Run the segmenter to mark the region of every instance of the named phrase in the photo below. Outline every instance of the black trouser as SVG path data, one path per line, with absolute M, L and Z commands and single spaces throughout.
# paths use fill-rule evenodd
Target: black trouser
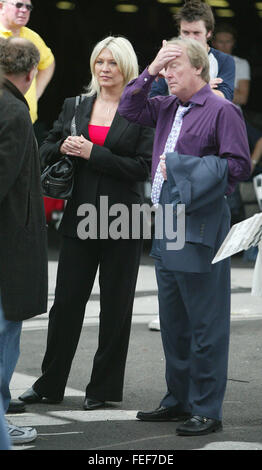
M 91 379 L 86 389 L 86 395 L 91 398 L 95 398 L 102 401 L 122 401 L 124 375 L 130 332 L 134 296 L 142 245 L 142 240 L 81 240 L 77 238 L 63 237 L 58 269 L 54 304 L 50 311 L 47 342 L 47 347 L 42 366 L 42 375 L 35 383 L 33 387 L 36 392 L 43 396 L 55 399 L 62 399 L 73 359 L 79 339 L 84 318 L 86 304 L 90 296 L 99 265 L 100 305 L 100 316 L 99 339 L 98 347 L 94 359 Z

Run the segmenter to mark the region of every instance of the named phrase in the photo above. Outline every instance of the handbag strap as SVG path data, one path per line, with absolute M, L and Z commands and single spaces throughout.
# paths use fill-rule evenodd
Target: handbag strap
M 72 136 L 76 136 L 77 134 L 76 124 L 75 119 L 75 115 L 74 115 L 71 122 L 71 134 Z M 83 98 L 83 96 L 81 95 L 77 95 L 75 101 L 75 113 L 78 106 L 81 102 Z

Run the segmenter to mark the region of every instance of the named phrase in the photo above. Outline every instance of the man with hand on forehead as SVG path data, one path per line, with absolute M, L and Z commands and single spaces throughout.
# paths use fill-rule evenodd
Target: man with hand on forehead
M 30 14 L 33 9 L 33 6 L 30 0 L 25 0 L 22 2 L 17 2 L 14 0 L 2 0 L 0 3 L 0 37 L 7 38 L 11 36 L 20 37 L 30 40 L 36 46 L 40 53 L 40 59 L 37 70 L 37 74 L 30 88 L 26 94 L 25 97 L 29 105 L 31 119 L 33 123 L 37 120 L 37 103 L 51 79 L 53 75 L 55 67 L 55 61 L 52 51 L 47 46 L 41 37 L 34 31 L 26 27 L 27 24 L 30 18 Z
M 155 259 L 161 333 L 166 362 L 166 375 L 167 391 L 156 410 L 146 412 L 138 411 L 137 418 L 144 421 L 185 421 L 176 428 L 177 435 L 196 436 L 222 430 L 222 406 L 227 380 L 227 374 L 230 320 L 230 263 L 229 258 L 212 265 L 212 260 L 230 228 L 230 214 L 225 195 L 231 193 L 238 181 L 247 179 L 250 173 L 250 158 L 245 124 L 240 110 L 229 101 L 215 94 L 210 87 L 209 64 L 207 52 L 198 40 L 182 38 L 163 42 L 163 46 L 151 64 L 139 77 L 128 84 L 122 96 L 118 110 L 121 115 L 130 121 L 156 128 L 152 160 L 152 203 L 161 205 L 164 216 L 162 237 L 154 238 L 151 254 Z M 178 235 L 174 230 L 181 204 L 185 211 L 185 242 L 184 247 L 169 249 L 170 237 L 165 230 L 165 209 L 168 204 L 172 206 L 173 219 L 168 221 L 175 239 Z M 164 67 L 171 95 L 149 98 L 148 94 L 154 79 Z
M 215 25 L 215 21 L 212 9 L 208 4 L 199 0 L 187 0 L 179 10 L 175 16 L 175 18 L 179 32 L 181 38 L 189 38 L 194 39 L 200 43 L 206 50 L 208 54 L 209 64 L 209 83 L 213 93 L 232 101 L 234 94 L 235 66 L 234 60 L 230 55 L 215 49 L 208 44 L 211 39 Z M 159 73 L 152 85 L 150 92 L 150 97 L 162 95 L 164 96 L 170 94 L 167 81 L 165 77 L 165 72 L 163 68 Z M 150 330 L 160 330 L 159 319 L 158 315 L 150 321 L 148 326 Z

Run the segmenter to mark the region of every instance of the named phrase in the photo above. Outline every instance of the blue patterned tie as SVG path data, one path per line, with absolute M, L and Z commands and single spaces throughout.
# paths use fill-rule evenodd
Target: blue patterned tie
M 193 104 L 186 107 L 179 104 L 172 127 L 167 139 L 164 151 L 164 153 L 174 152 L 175 148 L 182 125 L 182 121 L 185 114 L 189 111 Z M 152 202 L 154 205 L 158 205 L 162 187 L 164 180 L 160 167 L 160 163 L 159 163 L 156 171 L 152 186 L 151 197 Z

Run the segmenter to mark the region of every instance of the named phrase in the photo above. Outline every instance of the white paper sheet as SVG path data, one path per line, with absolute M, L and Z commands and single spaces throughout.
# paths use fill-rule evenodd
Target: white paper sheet
M 213 259 L 212 264 L 214 264 L 220 261 L 241 251 L 249 249 L 252 246 L 257 246 L 262 238 L 262 213 L 259 213 L 239 223 L 233 225 L 227 236 Z

